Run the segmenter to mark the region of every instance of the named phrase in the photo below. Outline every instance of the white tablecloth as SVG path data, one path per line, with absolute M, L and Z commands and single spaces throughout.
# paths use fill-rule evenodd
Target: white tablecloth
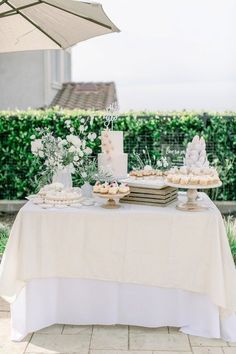
M 0 270 L 0 295 L 9 301 L 17 300 L 13 306 L 17 304 L 27 286 L 37 279 L 73 279 L 79 281 L 83 279 L 123 284 L 131 286 L 137 285 L 144 286 L 147 290 L 154 286 L 158 292 L 162 287 L 168 290 L 175 289 L 204 296 L 216 308 L 221 326 L 226 317 L 230 318 L 231 330 L 236 307 L 236 274 L 223 223 L 220 213 L 206 196 L 202 194 L 210 208 L 206 211 L 194 213 L 182 212 L 176 210 L 174 205 L 164 208 L 130 205 L 124 205 L 120 210 L 104 210 L 98 206 L 75 209 L 70 208 L 61 210 L 57 209 L 43 210 L 36 206 L 29 203 L 21 209 L 14 224 Z M 225 336 L 229 340 L 235 340 L 228 331 L 228 336 L 221 331 L 221 336 Z M 69 289 L 72 293 L 74 288 L 75 284 Z M 148 326 L 148 317 L 144 321 Z M 201 329 L 195 329 L 200 333 Z

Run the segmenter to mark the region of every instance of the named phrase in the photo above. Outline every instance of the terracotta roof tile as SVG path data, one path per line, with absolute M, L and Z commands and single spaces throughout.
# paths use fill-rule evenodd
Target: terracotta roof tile
M 116 87 L 114 82 L 105 82 L 107 83 L 100 82 L 96 83 L 94 82 L 90 82 L 86 83 L 83 82 L 79 83 L 64 83 L 62 89 L 58 92 L 49 107 L 57 106 L 68 109 L 79 109 L 88 110 L 92 109 L 97 110 L 104 110 L 112 103 L 117 101 Z

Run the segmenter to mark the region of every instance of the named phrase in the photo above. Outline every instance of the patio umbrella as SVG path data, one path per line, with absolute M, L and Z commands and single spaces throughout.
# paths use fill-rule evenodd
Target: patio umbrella
M 12 52 L 26 50 L 55 49 L 66 48 L 70 47 L 81 41 L 94 37 L 114 32 L 119 32 L 119 30 L 106 15 L 101 5 L 97 3 L 93 3 L 69 0 L 0 0 L 0 52 Z

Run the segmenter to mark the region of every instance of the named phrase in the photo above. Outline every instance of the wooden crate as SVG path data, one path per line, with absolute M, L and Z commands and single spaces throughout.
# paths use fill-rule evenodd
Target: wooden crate
M 170 187 L 166 187 L 162 189 L 138 188 L 140 187 L 130 187 L 131 193 L 127 196 L 121 199 L 120 202 L 123 203 L 137 204 L 144 205 L 161 206 L 165 206 L 170 204 L 177 200 L 177 189 Z

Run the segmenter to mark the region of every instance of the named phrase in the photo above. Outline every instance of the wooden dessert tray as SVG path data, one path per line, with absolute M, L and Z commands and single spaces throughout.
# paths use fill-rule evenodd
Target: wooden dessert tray
M 166 185 L 165 181 L 163 177 L 157 177 L 153 178 L 145 177 L 128 177 L 130 178 L 122 179 L 121 181 L 122 183 L 126 183 L 131 187 L 145 188 L 156 189 L 161 189 L 166 187 Z

